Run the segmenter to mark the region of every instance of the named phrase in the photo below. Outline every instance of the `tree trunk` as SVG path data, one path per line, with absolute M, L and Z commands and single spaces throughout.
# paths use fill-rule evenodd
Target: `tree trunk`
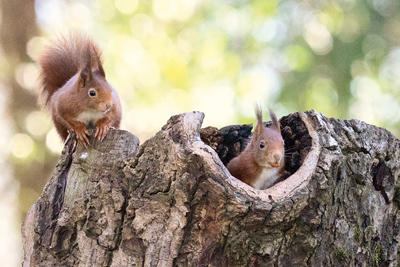
M 388 131 L 356 120 L 346 121 L 326 118 L 323 114 L 312 111 L 292 114 L 281 119 L 282 131 L 288 156 L 285 159 L 286 177 L 269 189 L 259 191 L 231 177 L 224 165 L 245 147 L 251 135 L 251 125 L 228 126 L 219 130 L 211 127 L 200 130 L 204 115 L 199 111 L 173 116 L 157 134 L 139 147 L 137 138 L 124 131 L 110 131 L 105 141 L 95 143 L 87 148 L 77 144 L 74 138 L 68 140 L 53 177 L 48 182 L 40 198 L 31 208 L 22 228 L 24 240 L 24 266 L 288 266 L 399 266 L 398 248 L 400 224 L 399 217 L 400 196 L 398 183 L 400 142 Z

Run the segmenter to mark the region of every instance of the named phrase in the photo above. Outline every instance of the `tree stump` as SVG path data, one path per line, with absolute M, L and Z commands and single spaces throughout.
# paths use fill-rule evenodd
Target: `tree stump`
M 280 119 L 286 150 L 285 163 L 286 175 L 272 187 L 261 191 L 248 186 L 230 175 L 224 165 L 244 149 L 251 136 L 251 125 L 238 125 L 225 127 L 219 130 L 212 127 L 201 129 L 204 113 L 194 112 L 173 116 L 157 134 L 139 147 L 137 138 L 126 131 L 111 130 L 103 142 L 92 141 L 88 148 L 76 144 L 75 138 L 69 138 L 54 174 L 45 187 L 41 196 L 31 208 L 23 225 L 24 253 L 23 266 L 217 266 L 399 266 L 398 246 L 400 225 L 399 214 L 400 195 L 398 182 L 400 142 L 388 131 L 357 120 L 346 121 L 329 118 L 319 112 L 311 111 L 291 114 Z

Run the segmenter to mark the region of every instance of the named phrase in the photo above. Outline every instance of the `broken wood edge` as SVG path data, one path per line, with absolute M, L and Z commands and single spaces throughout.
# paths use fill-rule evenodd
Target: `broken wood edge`
M 222 186 L 229 186 L 233 191 L 237 191 L 251 198 L 260 199 L 267 202 L 271 202 L 271 200 L 278 202 L 292 196 L 297 192 L 307 186 L 316 168 L 321 150 L 321 148 L 318 135 L 312 124 L 310 117 L 304 112 L 299 112 L 299 116 L 304 123 L 312 140 L 311 148 L 300 168 L 293 174 L 283 181 L 276 184 L 270 188 L 263 190 L 259 190 L 242 182 L 230 174 L 230 173 L 222 162 L 217 153 L 210 147 L 200 140 L 196 141 L 196 140 L 192 143 L 194 152 L 202 156 L 208 164 L 214 174 L 222 173 L 222 181 L 216 181 Z M 199 137 L 200 126 L 197 131 Z
M 267 195 L 271 196 L 275 201 L 279 201 L 286 197 L 290 197 L 294 195 L 296 191 L 300 190 L 307 186 L 317 166 L 319 158 L 321 151 L 321 147 L 318 135 L 312 124 L 311 120 L 307 114 L 303 112 L 299 112 L 299 116 L 306 126 L 310 137 L 312 138 L 312 143 L 311 148 L 306 157 L 303 163 L 299 169 L 293 174 L 283 181 L 263 191 Z

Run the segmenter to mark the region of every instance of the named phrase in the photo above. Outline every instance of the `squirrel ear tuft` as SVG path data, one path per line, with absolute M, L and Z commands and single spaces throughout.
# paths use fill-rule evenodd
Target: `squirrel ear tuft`
M 97 51 L 95 47 L 93 48 L 94 54 L 94 56 L 97 64 L 97 68 L 101 76 L 103 76 L 105 79 L 105 72 L 103 68 L 102 63 L 100 56 Z
M 88 44 L 83 54 L 83 63 L 84 65 L 80 73 L 80 78 L 83 83 L 83 86 L 84 88 L 88 81 L 92 80 L 93 76 L 92 71 L 92 58 L 91 53 L 92 53 L 90 44 L 89 46 Z
M 281 133 L 280 126 L 280 125 L 279 121 L 278 121 L 276 116 L 274 112 L 270 109 L 269 108 L 270 114 L 270 115 L 272 122 L 273 127 L 280 133 Z
M 255 128 L 254 133 L 255 135 L 259 136 L 264 132 L 264 128 L 262 120 L 262 110 L 260 106 L 260 105 L 255 104 L 254 107 L 257 120 L 257 124 Z

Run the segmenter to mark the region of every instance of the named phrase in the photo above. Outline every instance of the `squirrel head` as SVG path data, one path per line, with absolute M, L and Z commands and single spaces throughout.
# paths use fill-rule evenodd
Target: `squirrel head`
M 86 103 L 88 107 L 94 110 L 106 113 L 110 110 L 113 104 L 113 91 L 111 87 L 107 81 L 106 82 L 105 74 L 99 54 L 95 52 L 95 48 L 92 43 L 88 43 L 88 44 L 82 53 L 83 53 L 83 63 L 81 69 L 79 73 L 78 82 L 78 89 L 81 97 L 87 99 Z
M 255 107 L 255 111 L 257 119 L 257 124 L 253 133 L 253 137 L 250 145 L 252 151 L 253 157 L 256 163 L 264 168 L 277 168 L 284 165 L 284 141 L 281 134 L 280 125 L 273 111 L 270 108 L 270 116 L 273 124 L 269 127 L 264 127 L 262 120 L 262 111 L 260 107 L 256 105 Z

